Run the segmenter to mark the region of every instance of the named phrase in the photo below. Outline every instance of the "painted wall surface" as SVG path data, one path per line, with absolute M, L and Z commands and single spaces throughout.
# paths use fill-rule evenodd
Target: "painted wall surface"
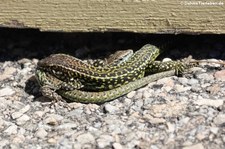
M 0 6 L 0 26 L 5 27 L 28 28 L 37 28 L 43 31 L 54 31 L 77 32 L 100 32 L 111 31 L 157 33 L 169 33 L 173 34 L 180 33 L 196 34 L 203 33 L 225 33 L 225 0 L 217 1 L 205 1 L 175 0 L 98 0 L 91 0 L 87 1 L 77 0 L 30 0 L 2 0 Z

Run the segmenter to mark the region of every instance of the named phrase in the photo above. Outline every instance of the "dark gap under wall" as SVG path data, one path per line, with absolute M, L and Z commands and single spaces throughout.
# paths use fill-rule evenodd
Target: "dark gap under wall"
M 87 57 L 96 58 L 104 56 L 114 52 L 117 50 L 123 50 L 130 49 L 137 50 L 147 43 L 155 45 L 159 47 L 165 47 L 166 51 L 159 57 L 170 57 L 173 59 L 178 59 L 186 57 L 191 54 L 195 59 L 215 58 L 218 59 L 225 59 L 225 35 L 187 35 L 153 34 L 129 33 L 125 32 L 89 33 L 71 33 L 49 32 L 40 32 L 39 30 L 29 29 L 16 29 L 0 28 L 0 62 L 9 61 L 15 61 L 24 58 L 36 58 L 40 59 L 54 53 L 64 53 L 83 58 Z M 75 51 L 79 49 L 81 52 L 80 54 Z M 86 50 L 86 53 L 82 53 L 82 50 Z

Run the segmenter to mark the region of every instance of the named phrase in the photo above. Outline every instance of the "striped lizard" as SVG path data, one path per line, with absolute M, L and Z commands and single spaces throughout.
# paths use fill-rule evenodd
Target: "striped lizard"
M 151 45 L 145 45 L 145 46 L 125 61 L 120 64 L 113 66 L 100 67 L 96 67 L 87 64 L 78 59 L 71 56 L 61 54 L 56 56 L 54 55 L 40 61 L 37 68 L 36 73 L 37 78 L 39 82 L 42 87 L 41 90 L 44 96 L 51 98 L 60 99 L 61 96 L 70 100 L 75 101 L 90 103 L 96 103 L 108 101 L 127 93 L 132 90 L 134 90 L 143 86 L 150 82 L 164 77 L 173 75 L 183 71 L 186 67 L 184 63 L 171 61 L 172 62 L 162 62 L 154 61 L 155 57 L 159 52 L 157 48 Z M 80 76 L 85 75 L 92 79 L 101 76 L 103 80 L 104 80 L 104 76 L 111 81 L 107 83 L 117 84 L 118 82 L 117 77 L 120 79 L 117 75 L 119 70 L 126 74 L 122 75 L 124 80 L 130 80 L 125 83 L 117 85 L 112 87 L 108 87 L 107 90 L 99 90 L 96 92 L 86 89 L 68 88 L 70 85 L 69 81 L 75 76 Z M 135 78 L 135 74 L 133 79 L 125 78 L 130 76 L 125 73 L 130 71 L 131 77 L 134 69 L 142 71 L 138 67 L 140 63 L 135 55 L 141 58 L 140 55 L 146 58 L 145 54 L 141 55 L 139 51 L 145 51 L 148 49 L 151 51 L 149 57 L 153 59 L 147 61 L 150 63 L 145 63 L 144 69 L 140 77 Z M 150 73 L 154 73 L 157 72 L 162 72 L 148 76 L 144 77 L 143 75 L 147 75 Z M 138 61 L 137 64 L 133 63 L 134 60 Z M 133 68 L 127 64 L 133 64 Z M 67 76 L 70 80 L 65 81 Z M 105 74 L 103 70 L 111 70 L 105 72 Z M 109 79 L 111 76 L 114 80 Z M 91 70 L 95 71 L 93 74 Z M 151 53 L 155 51 L 155 54 Z M 88 66 L 83 68 L 82 66 Z M 171 71 L 167 70 L 171 69 Z M 111 73 L 111 75 L 107 74 Z M 66 73 L 67 75 L 63 74 Z M 73 74 L 78 73 L 75 75 Z M 78 65 L 78 67 L 75 66 Z M 103 81 L 101 82 L 107 82 Z
M 157 47 L 153 46 L 154 45 L 147 44 L 137 51 L 126 60 L 120 64 L 107 65 L 103 67 L 96 67 L 92 65 L 86 63 L 81 60 L 71 56 L 64 54 L 54 54 L 50 56 L 39 61 L 37 66 L 37 70 L 45 72 L 50 74 L 58 79 L 63 81 L 61 85 L 61 89 L 66 90 L 73 90 L 75 89 L 91 91 L 101 91 L 108 90 L 119 87 L 128 83 L 144 77 L 144 75 L 151 73 L 160 72 L 172 69 L 176 69 L 179 73 L 184 69 L 182 63 L 178 62 L 164 62 L 162 63 L 154 60 L 159 55 L 160 51 Z

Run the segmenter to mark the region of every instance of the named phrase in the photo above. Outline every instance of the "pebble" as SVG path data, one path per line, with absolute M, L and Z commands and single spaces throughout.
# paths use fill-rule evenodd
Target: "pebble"
M 203 105 L 215 107 L 219 107 L 223 105 L 224 101 L 219 99 L 215 100 L 209 99 L 200 99 L 195 101 L 192 103 L 199 105 Z
M 7 87 L 0 89 L 0 97 L 9 96 L 13 95 L 15 92 L 12 88 L 8 86 L 9 87 Z
M 127 98 L 131 99 L 136 95 L 136 91 L 131 91 L 131 92 L 127 94 Z
M 49 115 L 44 119 L 44 123 L 46 124 L 53 125 L 53 126 L 58 124 L 63 118 L 63 116 L 55 114 L 51 114 Z
M 6 148 L 7 145 L 9 145 L 9 140 L 3 139 L 1 140 L 0 141 L 0 148 L 3 148 L 1 149 Z
M 6 133 L 8 135 L 17 134 L 17 131 L 18 127 L 16 125 L 13 125 L 9 126 L 5 131 L 4 129 L 4 133 Z
M 216 94 L 221 90 L 221 86 L 220 88 L 219 84 L 215 84 L 211 85 L 211 86 L 207 88 L 207 91 L 211 92 L 209 93 L 212 94 Z
M 0 75 L 0 81 L 2 81 L 11 77 L 12 77 L 12 75 L 18 70 L 16 68 L 12 67 L 6 67 L 3 73 L 1 74 Z
M 170 78 L 166 77 L 168 78 L 163 78 L 158 80 L 157 83 L 158 84 L 163 84 L 163 86 L 167 86 L 172 87 L 174 86 L 174 81 Z
M 75 123 L 67 123 L 60 125 L 55 128 L 57 130 L 71 130 L 76 128 L 79 126 Z
M 112 147 L 113 145 L 113 149 L 124 149 L 124 147 L 119 143 L 113 143 Z
M 186 78 L 180 77 L 182 78 L 178 78 L 178 81 L 183 85 L 187 84 L 193 79 L 189 79 L 189 80 Z
M 36 137 L 43 139 L 49 134 L 42 128 L 39 128 L 36 133 L 35 132 Z
M 201 141 L 202 140 L 206 138 L 208 136 L 202 133 L 200 133 L 196 135 L 196 138 Z
M 104 107 L 104 108 L 107 113 L 111 113 L 112 114 L 120 110 L 119 109 L 119 108 L 115 106 L 108 104 L 107 103 Z
M 217 125 L 220 125 L 225 124 L 225 114 L 221 114 L 217 115 L 214 119 L 214 123 Z
M 202 143 L 199 143 L 194 145 L 188 146 L 183 147 L 183 149 L 204 149 L 204 145 L 203 147 Z
M 34 114 L 35 118 L 39 118 L 44 117 L 42 116 L 46 113 L 43 111 L 35 111 Z
M 166 104 L 154 105 L 150 105 L 149 107 L 145 107 L 145 109 L 150 111 L 151 115 L 154 115 L 156 117 L 172 117 L 177 116 L 183 113 L 184 112 L 185 112 L 187 105 L 187 103 L 183 102 L 178 102 L 174 101 L 176 102 L 170 102 Z
M 30 117 L 27 115 L 25 114 L 23 115 L 16 120 L 16 124 L 18 125 L 22 125 L 26 123 L 26 122 L 30 120 Z
M 175 125 L 168 122 L 169 123 L 166 123 L 168 130 L 167 128 L 167 132 L 174 132 L 175 130 Z
M 144 114 L 143 117 L 145 119 L 152 124 L 161 124 L 166 122 L 167 121 L 163 118 L 160 118 L 154 117 L 150 114 Z
M 176 86 L 175 84 L 174 90 L 175 88 L 176 92 L 181 93 L 179 92 L 184 92 L 190 90 L 191 89 L 190 85 L 189 87 L 185 87 L 182 85 L 177 84 Z
M 13 115 L 11 115 L 13 119 L 16 119 L 20 117 L 25 113 L 28 111 L 29 111 L 30 107 L 30 105 L 28 105 L 18 111 L 13 113 L 11 114 Z
M 191 78 L 193 79 L 188 80 L 186 84 L 192 85 L 196 85 L 200 83 L 199 82 L 197 79 Z
M 57 142 L 58 141 L 53 138 L 50 138 L 46 141 L 51 144 L 56 144 Z
M 101 135 L 96 141 L 99 148 L 107 148 L 105 147 L 110 146 L 111 143 L 114 142 L 114 138 L 112 136 L 108 135 Z
M 218 135 L 219 128 L 217 127 L 212 127 L 211 126 L 210 131 L 216 135 L 217 133 Z
M 214 75 L 216 79 L 223 81 L 225 81 L 225 70 L 220 70 L 222 71 L 217 71 Z
M 152 92 L 146 90 L 146 91 L 143 92 L 143 98 L 145 99 L 151 97 L 152 93 Z
M 22 143 L 27 139 L 23 136 L 25 135 L 18 135 L 14 137 L 12 142 L 17 144 Z
M 85 133 L 83 134 L 82 134 L 76 137 L 78 138 L 76 138 L 77 142 L 78 142 L 82 145 L 86 144 L 90 144 L 88 143 L 93 144 L 95 143 L 95 140 L 94 136 L 90 133 Z
M 198 79 L 201 79 L 207 81 L 212 81 L 214 78 L 212 74 L 205 73 L 201 73 L 203 74 L 196 75 Z

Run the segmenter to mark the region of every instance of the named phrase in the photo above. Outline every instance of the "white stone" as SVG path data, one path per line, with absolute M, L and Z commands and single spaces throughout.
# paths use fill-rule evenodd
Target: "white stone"
M 81 144 L 86 144 L 87 143 L 94 144 L 95 143 L 95 139 L 93 135 L 90 133 L 86 133 L 82 134 L 77 137 L 77 141 Z
M 48 134 L 43 128 L 39 128 L 35 134 L 37 137 L 44 139 L 47 135 Z
M 183 147 L 183 149 L 204 149 L 204 145 L 203 147 L 202 143 L 199 143 L 194 145 Z
M 14 94 L 16 92 L 10 87 L 7 87 L 0 89 L 0 97 L 6 96 L 10 96 Z
M 131 91 L 131 92 L 127 94 L 127 98 L 131 99 L 132 98 L 135 96 L 136 92 L 137 91 Z
M 214 119 L 215 120 L 213 120 L 216 125 L 220 125 L 224 123 L 225 123 L 225 114 L 221 114 L 217 115 Z
M 114 149 L 123 149 L 123 146 L 119 143 L 113 143 L 113 145 L 112 145 Z
M 31 119 L 30 118 L 28 115 L 25 114 L 23 115 L 17 119 L 16 123 L 19 125 L 23 125 L 24 124 Z
M 17 128 L 19 128 L 15 125 L 12 125 L 10 126 L 3 132 L 6 133 L 9 135 L 16 134 L 17 132 Z
M 218 127 L 212 127 L 211 126 L 210 131 L 216 135 L 218 133 L 219 129 Z
M 195 101 L 194 100 L 194 104 L 201 105 L 199 106 L 203 105 L 215 107 L 218 107 L 223 105 L 223 100 L 219 99 L 215 100 L 207 99 L 200 99 Z

